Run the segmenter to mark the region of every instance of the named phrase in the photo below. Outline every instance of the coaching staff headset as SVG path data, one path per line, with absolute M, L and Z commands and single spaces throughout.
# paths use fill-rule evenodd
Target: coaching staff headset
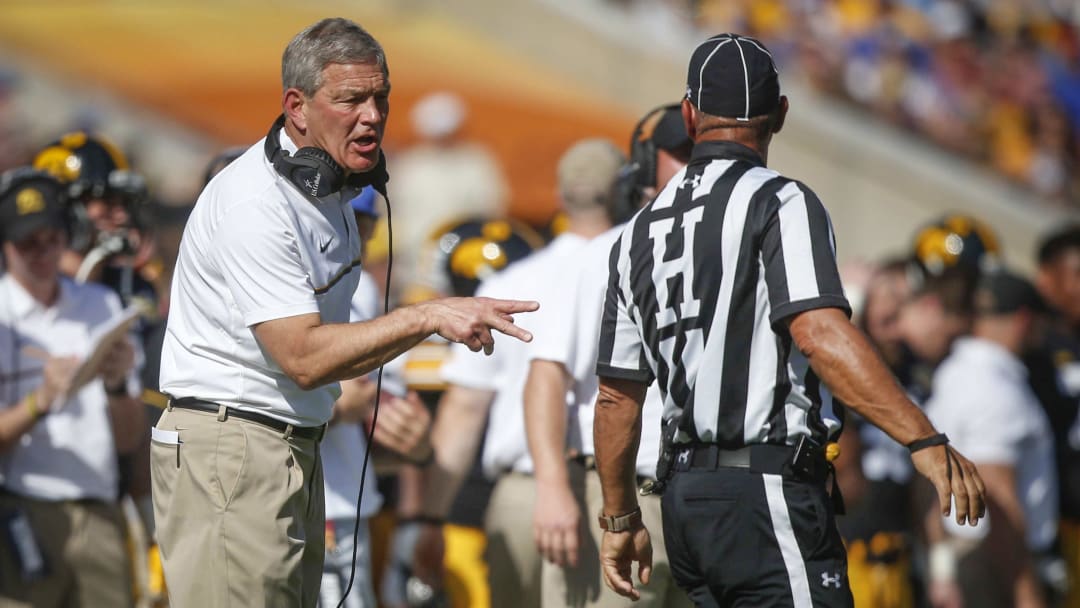
M 634 459 L 640 434 L 641 406 L 648 383 L 656 377 L 665 400 L 665 442 L 656 475 L 668 483 L 663 499 L 663 530 L 673 576 L 699 606 L 851 606 L 845 554 L 825 485 L 830 469 L 823 454 L 827 429 L 821 413 L 820 380 L 844 403 L 911 449 L 914 467 L 933 482 L 946 515 L 955 496 L 956 521 L 975 524 L 984 509 L 984 487 L 973 465 L 950 446 L 898 386 L 865 339 L 851 323 L 836 267 L 832 229 L 825 209 L 809 187 L 766 168 L 770 137 L 781 129 L 788 108 L 771 55 L 758 40 L 725 33 L 701 43 L 691 57 L 682 117 L 695 144 L 690 162 L 627 227 L 613 248 L 599 347 L 601 386 L 595 413 L 594 439 L 603 495 L 601 562 L 606 583 L 622 595 L 638 597 L 631 576 L 631 562 L 639 562 L 639 579 L 645 584 L 651 571 L 651 540 L 641 521 L 634 480 Z M 789 361 L 793 344 L 808 358 L 811 370 L 799 379 Z
M 201 193 L 183 234 L 172 291 L 172 307 L 162 354 L 161 388 L 172 397 L 154 432 L 151 452 L 155 516 L 165 575 L 176 606 L 316 606 L 324 554 L 323 482 L 317 446 L 340 391 L 336 381 L 366 374 L 432 334 L 491 353 L 493 329 L 527 342 L 532 335 L 513 325 L 512 313 L 536 310 L 537 303 L 473 298 L 442 299 L 402 308 L 364 323 L 348 323 L 350 304 L 360 273 L 360 245 L 349 201 L 368 183 L 383 189 L 386 179 L 380 147 L 389 108 L 390 83 L 385 55 L 379 43 L 357 24 L 341 18 L 322 20 L 296 35 L 283 54 L 283 113 L 266 136 L 215 177 Z

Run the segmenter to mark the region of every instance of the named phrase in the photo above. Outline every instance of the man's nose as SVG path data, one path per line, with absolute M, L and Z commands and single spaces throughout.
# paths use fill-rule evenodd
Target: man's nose
M 385 113 L 381 111 L 378 104 L 373 97 L 359 106 L 359 119 L 363 124 L 372 125 L 381 123 L 385 117 Z

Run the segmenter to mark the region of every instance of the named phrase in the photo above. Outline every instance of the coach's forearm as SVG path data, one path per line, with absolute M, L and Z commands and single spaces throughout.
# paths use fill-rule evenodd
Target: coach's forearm
M 368 322 L 323 325 L 318 314 L 306 314 L 264 322 L 254 327 L 255 334 L 260 344 L 289 377 L 302 389 L 309 390 L 331 382 L 355 377 L 368 373 L 412 347 L 435 331 L 420 305 L 398 309 Z
M 642 406 L 645 390 L 639 383 L 601 378 L 600 390 L 595 409 L 593 435 L 597 470 L 601 482 L 604 510 L 606 515 L 620 515 L 634 510 L 638 505 L 636 493 L 636 461 L 640 441 L 642 418 Z
M 540 483 L 555 483 L 568 484 L 568 472 L 566 460 L 567 416 L 566 394 L 569 382 L 567 370 L 562 364 L 551 361 L 537 359 L 532 361 L 523 394 L 526 434 L 530 453 L 533 460 L 536 480 Z
M 371 372 L 408 350 L 434 333 L 434 327 L 418 305 L 396 309 L 388 314 L 368 321 L 338 325 L 328 325 L 317 328 L 317 334 L 312 336 L 316 344 L 323 343 L 319 353 L 327 357 L 325 379 L 321 384 L 361 376 Z
M 796 345 L 806 356 L 814 372 L 824 381 L 834 396 L 903 445 L 936 433 L 935 429 L 921 410 L 910 401 L 879 356 L 862 333 L 853 326 L 841 310 L 834 307 L 801 312 L 790 321 L 789 330 Z

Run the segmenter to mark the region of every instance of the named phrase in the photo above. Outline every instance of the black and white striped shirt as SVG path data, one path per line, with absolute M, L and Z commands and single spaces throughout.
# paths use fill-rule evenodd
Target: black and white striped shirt
M 826 438 L 818 379 L 810 371 L 799 377 L 793 365 L 793 345 L 784 320 L 797 313 L 816 308 L 839 307 L 850 314 L 835 261 L 835 243 L 829 216 L 816 195 L 806 186 L 765 167 L 757 153 L 734 142 L 696 143 L 690 164 L 668 183 L 656 199 L 633 218 L 611 251 L 609 284 L 603 314 L 597 372 L 601 376 L 648 382 L 657 378 L 665 399 L 665 420 L 679 420 L 675 443 L 702 442 L 736 448 L 755 443 L 792 444 L 798 436 L 808 434 L 822 442 Z

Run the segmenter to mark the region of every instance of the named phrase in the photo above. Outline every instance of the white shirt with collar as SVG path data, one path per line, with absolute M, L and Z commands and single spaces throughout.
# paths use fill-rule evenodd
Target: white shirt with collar
M 348 201 L 312 203 L 275 170 L 265 155 L 262 139 L 222 171 L 205 187 L 191 214 L 182 239 L 171 292 L 171 307 L 161 359 L 160 389 L 177 397 L 191 396 L 270 416 L 298 426 L 316 426 L 327 422 L 340 389 L 336 382 L 306 391 L 297 386 L 258 344 L 252 327 L 262 322 L 317 312 L 324 324 L 349 322 L 350 303 L 360 277 L 360 245 L 353 213 Z M 295 153 L 295 145 L 282 130 L 278 131 L 282 148 Z
M 103 383 L 99 376 L 87 384 L 67 401 L 43 417 L 6 453 L 0 455 L 0 486 L 19 495 L 50 501 L 88 499 L 116 501 L 118 480 L 115 446 Z M 0 280 L 0 407 L 13 407 L 42 384 L 42 362 L 25 354 L 24 349 L 31 345 L 55 356 L 72 356 L 83 358 L 89 355 L 95 331 L 121 313 L 120 299 L 106 287 L 94 283 L 78 284 L 61 277 L 59 297 L 54 305 L 45 307 L 32 297 L 9 273 Z M 129 377 L 129 390 L 137 384 L 137 369 Z
M 613 245 L 622 233 L 624 225 L 619 225 L 592 239 L 575 257 L 575 262 L 565 269 L 559 297 L 549 305 L 549 315 L 560 320 L 545 331 L 536 333 L 530 355 L 531 359 L 549 360 L 563 364 L 573 378 L 568 445 L 586 455 L 594 455 L 593 432 L 594 409 L 599 390 L 599 380 L 596 371 L 602 310 L 608 282 L 610 253 Z M 653 382 L 647 391 L 642 414 L 642 428 L 636 466 L 638 475 L 654 478 L 659 451 L 663 405 L 657 382 Z
M 1014 468 L 1017 494 L 1024 510 L 1027 544 L 1034 552 L 1048 548 L 1056 537 L 1058 516 L 1058 493 L 1052 433 L 1046 415 L 1029 386 L 1025 366 L 1013 353 L 991 341 L 974 337 L 957 339 L 949 356 L 934 373 L 932 394 L 926 405 L 927 414 L 938 430 L 946 434 L 955 448 L 977 465 L 1006 465 Z M 945 518 L 947 530 L 961 536 L 971 536 L 971 530 L 959 530 L 953 518 Z M 975 529 L 982 528 L 994 522 L 983 519 Z
M 441 369 L 442 378 L 449 383 L 476 389 L 496 391 L 496 395 L 490 410 L 481 463 L 485 474 L 490 480 L 507 471 L 532 474 L 533 466 L 527 444 L 522 396 L 528 372 L 530 345 L 514 339 L 501 338 L 491 356 L 471 352 L 461 344 L 452 344 L 450 358 Z M 485 297 L 534 300 L 540 303 L 539 311 L 516 317 L 514 323 L 538 336 L 543 335 L 565 320 L 553 315 L 548 305 L 564 287 L 560 278 L 587 241 L 578 235 L 564 233 L 541 250 L 495 274 L 480 285 L 476 295 Z

